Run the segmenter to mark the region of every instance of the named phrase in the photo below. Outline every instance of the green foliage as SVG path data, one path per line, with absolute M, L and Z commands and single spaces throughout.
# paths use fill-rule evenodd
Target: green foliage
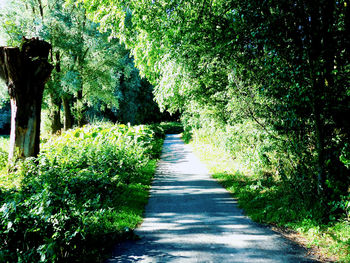
M 5 38 L 8 45 L 17 45 L 22 36 L 33 37 L 39 37 L 52 44 L 53 49 L 50 58 L 51 62 L 55 67 L 44 93 L 44 107 L 50 115 L 48 119 L 52 121 L 59 120 L 60 108 L 62 104 L 62 96 L 68 99 L 76 124 L 80 125 L 98 119 L 108 119 L 115 122 L 136 124 L 147 123 L 161 120 L 162 116 L 157 105 L 153 99 L 153 87 L 146 79 L 142 79 L 134 65 L 134 60 L 123 44 L 117 39 L 110 38 L 109 31 L 103 32 L 98 30 L 99 24 L 88 19 L 85 8 L 81 5 L 66 5 L 64 0 L 49 0 L 33 1 L 11 0 L 4 9 L 0 9 L 0 20 L 3 26 L 0 27 L 0 34 Z
M 179 122 L 162 122 L 161 124 L 160 122 L 160 127 L 163 129 L 165 134 L 179 134 L 183 132 L 183 125 Z
M 350 124 L 342 117 L 349 112 L 349 46 L 345 43 L 349 42 L 350 5 L 345 1 L 320 1 L 316 4 L 311 1 L 243 1 L 239 0 L 197 1 L 163 1 L 116 1 L 111 10 L 109 0 L 72 0 L 68 2 L 84 3 L 90 18 L 101 23 L 101 28 L 120 38 L 131 51 L 135 58 L 135 63 L 140 70 L 155 86 L 155 95 L 160 108 L 172 112 L 181 111 L 186 137 L 194 129 L 212 125 L 218 131 L 244 123 L 254 121 L 257 125 L 258 134 L 268 133 L 274 140 L 262 144 L 260 152 L 248 153 L 253 156 L 264 153 L 263 147 L 271 148 L 283 155 L 279 163 L 271 164 L 280 171 L 294 169 L 293 173 L 286 172 L 289 181 L 295 185 L 311 186 L 320 203 L 326 204 L 330 201 L 337 201 L 349 192 L 350 178 L 347 158 Z M 256 141 L 255 134 L 252 133 L 241 140 L 252 141 Z M 331 208 L 324 210 L 326 219 Z
M 24 175 L 22 174 L 13 173 L 9 173 L 8 156 L 9 152 L 10 140 L 9 136 L 0 136 L 0 197 L 1 195 L 1 189 L 19 189 Z
M 250 148 L 247 147 L 244 137 L 255 130 L 250 124 L 240 126 L 240 136 L 215 130 L 210 136 L 208 131 L 199 130 L 194 132 L 191 143 L 195 150 L 206 164 L 214 177 L 237 198 L 240 206 L 250 218 L 260 223 L 265 223 L 283 228 L 287 227 L 296 231 L 308 240 L 308 246 L 316 246 L 320 248 L 323 255 L 334 259 L 338 262 L 349 262 L 350 236 L 349 213 L 349 196 L 343 196 L 340 201 L 334 201 L 328 205 L 332 207 L 327 224 L 324 223 L 324 207 L 312 196 L 314 189 L 306 184 L 307 180 L 298 185 L 292 180 L 282 177 L 280 172 L 273 170 L 271 165 L 274 159 L 281 156 L 272 154 L 271 149 L 265 152 L 266 156 L 258 154 L 263 142 L 259 134 L 255 135 L 255 141 L 249 141 Z M 230 139 L 234 139 L 229 147 L 223 145 Z M 229 149 L 235 149 L 235 159 Z M 290 176 L 291 171 L 284 173 L 286 177 Z M 255 165 L 256 161 L 260 165 Z
M 6 168 L 7 164 L 8 157 L 9 143 L 9 136 L 0 136 L 0 170 L 4 170 Z
M 137 126 L 133 127 L 122 125 L 99 124 L 72 130 L 64 133 L 60 136 L 47 138 L 42 146 L 42 151 L 37 158 L 30 158 L 18 163 L 12 169 L 11 174 L 22 178 L 19 189 L 12 188 L 0 188 L 0 200 L 2 204 L 0 211 L 0 256 L 1 262 L 101 262 L 110 251 L 113 245 L 121 239 L 132 237 L 132 231 L 141 221 L 143 208 L 147 201 L 149 188 L 156 164 L 154 158 L 159 156 L 162 140 L 155 134 L 162 134 L 161 130 L 147 126 Z

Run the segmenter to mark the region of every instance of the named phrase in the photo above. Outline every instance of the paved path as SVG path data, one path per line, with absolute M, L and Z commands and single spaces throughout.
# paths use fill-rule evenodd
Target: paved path
M 162 155 L 153 185 L 150 198 L 146 210 L 144 222 L 135 232 L 141 239 L 134 241 L 129 241 L 118 245 L 115 249 L 113 257 L 107 261 L 108 263 L 125 262 L 177 262 L 181 263 L 192 262 L 212 262 L 216 263 L 237 262 L 269 262 L 273 263 L 282 262 L 314 262 L 304 257 L 305 251 L 280 236 L 269 229 L 253 222 L 244 216 L 229 193 L 210 177 L 207 170 L 193 154 L 189 146 L 184 144 L 178 135 L 168 135 L 165 141 Z

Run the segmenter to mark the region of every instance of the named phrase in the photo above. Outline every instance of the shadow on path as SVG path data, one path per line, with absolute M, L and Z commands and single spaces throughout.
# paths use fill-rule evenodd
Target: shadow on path
M 267 228 L 259 225 L 244 216 L 231 195 L 209 176 L 208 171 L 192 153 L 190 148 L 182 142 L 178 135 L 168 135 L 164 144 L 162 156 L 158 166 L 149 201 L 146 209 L 144 222 L 134 233 L 140 237 L 140 240 L 124 242 L 116 246 L 113 257 L 106 262 L 110 263 L 123 262 L 262 262 L 317 262 L 305 257 L 306 251 Z

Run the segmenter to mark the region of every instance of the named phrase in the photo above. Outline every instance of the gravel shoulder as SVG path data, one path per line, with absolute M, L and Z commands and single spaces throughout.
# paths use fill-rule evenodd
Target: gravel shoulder
M 107 263 L 126 262 L 227 262 L 317 262 L 306 257 L 306 251 L 302 248 L 266 227 L 255 223 L 245 216 L 238 207 L 235 199 L 210 176 L 206 168 L 193 154 L 190 147 L 182 142 L 179 135 L 167 135 L 151 191 L 149 202 L 146 207 L 144 223 L 134 232 L 140 239 L 127 241 L 116 246 L 112 258 L 106 261 Z

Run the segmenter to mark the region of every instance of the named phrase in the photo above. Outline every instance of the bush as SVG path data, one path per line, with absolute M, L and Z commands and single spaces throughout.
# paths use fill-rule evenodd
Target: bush
M 220 129 L 214 125 L 208 125 L 199 129 L 194 129 L 191 143 L 195 150 L 206 164 L 214 177 L 237 198 L 240 206 L 251 219 L 261 223 L 265 223 L 284 228 L 291 228 L 308 240 L 308 246 L 317 246 L 326 257 L 333 257 L 339 262 L 350 262 L 349 251 L 350 230 L 349 223 L 350 195 L 343 195 L 340 200 L 334 200 L 328 203 L 330 210 L 326 219 L 324 218 L 326 205 L 318 200 L 315 184 L 310 176 L 313 172 L 294 163 L 303 163 L 305 156 L 294 156 L 286 145 L 279 145 L 279 141 L 273 139 L 264 131 L 255 128 L 252 122 L 242 122 L 231 126 L 226 125 Z
M 160 126 L 164 131 L 164 133 L 169 134 L 178 134 L 183 132 L 184 130 L 182 124 L 179 122 L 162 122 L 160 125 Z
M 161 140 L 155 136 L 154 129 L 148 126 L 131 127 L 123 125 L 115 126 L 107 124 L 87 126 L 66 132 L 61 136 L 52 138 L 42 145 L 42 151 L 37 158 L 29 158 L 17 164 L 15 171 L 16 176 L 23 177 L 19 190 L 1 190 L 0 200 L 3 205 L 0 209 L 0 262 L 98 262 L 103 260 L 106 252 L 110 252 L 113 245 L 119 240 L 128 236 L 133 228 L 141 221 L 142 211 L 147 200 L 148 190 L 155 167 L 155 158 L 160 154 Z
M 4 169 L 6 167 L 8 158 L 9 142 L 9 136 L 0 136 L 0 170 Z

